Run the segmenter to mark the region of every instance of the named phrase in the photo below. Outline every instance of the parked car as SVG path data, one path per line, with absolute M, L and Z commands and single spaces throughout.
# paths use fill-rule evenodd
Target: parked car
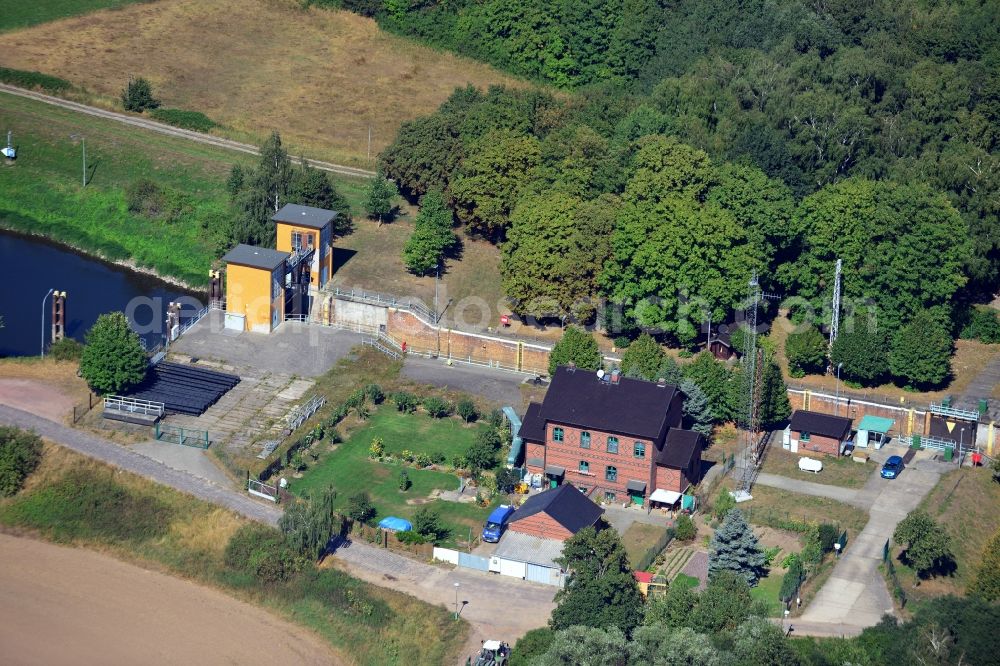
M 510 517 L 514 512 L 514 506 L 502 505 L 495 509 L 489 516 L 482 532 L 482 540 L 485 542 L 495 543 L 499 541 Z
M 885 462 L 881 470 L 881 477 L 887 479 L 895 479 L 900 473 L 904 467 L 903 459 L 899 456 L 891 456 Z

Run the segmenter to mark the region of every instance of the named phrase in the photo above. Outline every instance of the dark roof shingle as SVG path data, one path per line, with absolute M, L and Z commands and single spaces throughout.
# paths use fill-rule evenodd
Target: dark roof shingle
M 543 512 L 569 531 L 574 534 L 585 527 L 592 526 L 605 512 L 576 488 L 568 483 L 556 488 L 544 491 L 530 497 L 514 513 L 510 519 L 512 523 Z
M 696 451 L 701 445 L 702 435 L 693 431 L 676 428 L 671 428 L 667 434 L 663 448 L 658 452 L 656 460 L 657 464 L 677 469 L 687 469 Z
M 227 263 L 242 265 L 272 271 L 289 257 L 289 253 L 261 247 L 239 244 L 221 258 Z
M 670 404 L 677 390 L 676 386 L 623 377 L 615 384 L 598 378 L 594 371 L 558 367 L 553 376 L 541 408 L 540 417 L 546 422 L 552 422 L 657 440 L 661 438 L 667 426 L 666 420 Z
M 272 221 L 318 229 L 322 229 L 335 219 L 339 213 L 331 210 L 296 204 L 286 204 L 272 217 Z
M 792 416 L 790 423 L 791 430 L 809 433 L 844 440 L 850 433 L 853 421 L 849 418 L 836 416 L 805 410 L 797 410 Z
M 541 404 L 532 402 L 528 406 L 524 416 L 519 434 L 522 440 L 541 443 L 545 442 L 545 421 L 541 417 Z

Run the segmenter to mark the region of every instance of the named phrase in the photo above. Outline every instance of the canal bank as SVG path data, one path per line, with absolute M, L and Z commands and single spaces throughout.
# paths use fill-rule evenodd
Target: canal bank
M 180 287 L 153 276 L 85 255 L 47 239 L 0 229 L 0 277 L 4 286 L 0 293 L 0 312 L 4 325 L 0 332 L 0 356 L 36 356 L 51 342 L 52 302 L 50 291 L 66 292 L 66 335 L 82 342 L 86 333 L 101 313 L 124 311 L 148 347 L 160 344 L 164 337 L 166 313 L 169 302 L 182 303 L 182 319 L 190 316 L 203 306 L 205 294 Z

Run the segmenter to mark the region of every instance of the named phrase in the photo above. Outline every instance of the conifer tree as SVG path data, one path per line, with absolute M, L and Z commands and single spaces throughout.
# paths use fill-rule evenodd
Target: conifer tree
M 679 387 L 686 397 L 684 401 L 682 411 L 686 427 L 707 437 L 711 435 L 715 417 L 706 395 L 692 380 L 683 379 Z
M 713 576 L 720 572 L 731 571 L 745 578 L 749 585 L 754 586 L 765 571 L 765 557 L 758 540 L 739 509 L 733 509 L 728 512 L 722 523 L 715 533 L 710 545 L 709 575 Z

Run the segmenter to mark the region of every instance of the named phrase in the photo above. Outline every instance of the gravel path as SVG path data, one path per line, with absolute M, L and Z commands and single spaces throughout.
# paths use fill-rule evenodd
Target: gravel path
M 162 134 L 168 135 L 222 148 L 255 155 L 259 155 L 259 150 L 256 146 L 180 128 L 136 116 L 114 112 L 5 84 L 0 84 L 0 91 L 82 113 L 119 122 Z M 310 159 L 309 164 L 317 169 L 343 175 L 366 179 L 374 177 L 376 173 L 366 170 Z

